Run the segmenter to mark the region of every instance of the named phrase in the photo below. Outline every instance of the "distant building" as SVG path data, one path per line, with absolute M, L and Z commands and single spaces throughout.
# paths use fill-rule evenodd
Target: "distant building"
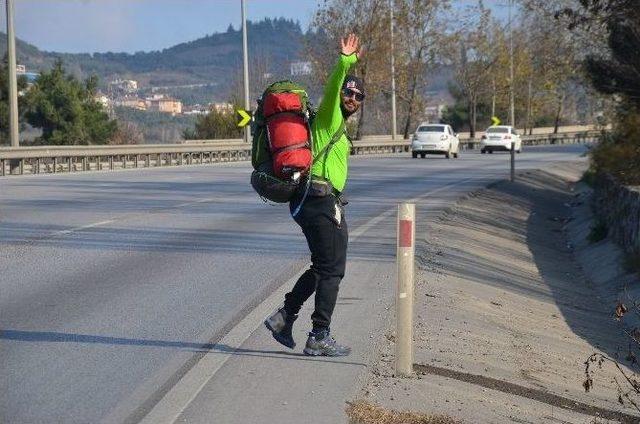
M 433 123 L 439 123 L 442 118 L 444 109 L 445 109 L 446 105 L 442 104 L 430 106 L 425 107 L 424 112 L 424 116 L 426 121 Z
M 117 79 L 110 82 L 109 85 L 110 90 L 117 94 L 132 94 L 137 93 L 138 89 L 138 85 L 137 81 L 133 80 L 125 80 Z
M 190 109 L 188 110 L 183 110 L 182 114 L 185 115 L 205 115 L 209 112 L 196 109 Z
M 292 62 L 290 65 L 290 70 L 291 76 L 299 76 L 310 75 L 312 71 L 312 64 L 308 60 L 303 62 Z
M 209 110 L 207 106 L 205 106 L 198 104 L 194 104 L 196 105 L 183 105 L 182 112 L 185 115 L 204 115 L 209 113 Z
M 35 72 L 27 72 L 25 65 L 21 65 L 20 64 L 16 65 L 16 72 L 18 76 L 24 76 L 28 82 L 26 83 L 30 85 L 33 84 L 40 74 Z
M 34 84 L 37 79 L 40 75 L 39 73 L 33 72 L 25 72 L 23 75 L 26 77 L 28 85 L 29 84 Z
M 161 94 L 157 94 L 147 99 L 146 98 L 147 110 L 152 111 L 157 111 L 163 113 L 171 113 L 172 115 L 181 114 L 182 112 L 182 103 L 178 100 Z
M 115 106 L 119 106 L 131 108 L 139 110 L 147 110 L 147 106 L 146 101 L 135 96 L 129 96 L 121 98 L 113 102 Z
M 209 106 L 210 110 L 214 110 L 217 112 L 229 113 L 233 113 L 234 111 L 234 107 L 232 104 L 228 103 L 210 103 Z
M 104 108 L 108 108 L 110 105 L 111 101 L 105 94 L 100 91 L 98 91 L 94 96 L 94 100 L 99 103 L 103 105 Z

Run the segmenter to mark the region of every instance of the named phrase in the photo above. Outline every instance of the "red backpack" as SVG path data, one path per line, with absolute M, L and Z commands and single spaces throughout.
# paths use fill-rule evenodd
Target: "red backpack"
M 263 114 L 266 125 L 266 137 L 273 164 L 274 175 L 283 179 L 297 179 L 304 174 L 307 174 L 312 162 L 311 144 L 311 132 L 309 126 L 308 112 L 299 94 L 292 92 L 270 92 L 263 99 Z
M 307 191 L 311 180 L 307 178 L 313 163 L 312 140 L 310 125 L 315 113 L 310 104 L 306 91 L 299 85 L 290 81 L 281 81 L 269 85 L 259 100 L 252 126 L 252 163 L 254 170 L 251 176 L 251 183 L 256 192 L 264 199 L 279 203 L 289 202 L 300 187 L 301 183 L 306 182 Z M 330 142 L 319 152 L 315 152 L 317 160 L 325 158 L 331 148 L 345 132 L 345 122 L 333 136 Z
M 255 170 L 252 174 L 251 183 L 260 196 L 269 200 L 281 203 L 288 202 L 296 191 L 300 182 L 308 175 L 312 162 L 310 119 L 313 114 L 306 91 L 299 85 L 290 81 L 280 81 L 269 85 L 259 100 L 252 128 L 253 139 L 252 148 L 252 164 Z

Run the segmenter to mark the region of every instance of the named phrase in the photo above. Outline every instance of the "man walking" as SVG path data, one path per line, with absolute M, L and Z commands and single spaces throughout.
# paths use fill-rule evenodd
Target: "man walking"
M 311 317 L 313 326 L 303 352 L 308 355 L 343 356 L 350 354 L 350 347 L 338 344 L 330 334 L 331 319 L 338 295 L 339 285 L 345 273 L 348 236 L 344 207 L 347 203 L 343 195 L 347 177 L 350 142 L 346 134 L 345 121 L 349 116 L 358 111 L 365 95 L 361 79 L 347 74 L 350 67 L 357 62 L 359 53 L 359 39 L 353 33 L 341 41 L 341 54 L 325 86 L 322 100 L 311 126 L 314 160 L 310 173 L 311 183 L 308 191 L 299 193 L 290 204 L 291 214 L 305 235 L 311 254 L 312 265 L 298 280 L 291 291 L 285 295 L 284 306 L 266 319 L 265 324 L 277 341 L 290 348 L 296 347 L 292 335 L 292 326 L 303 303 L 315 292 L 315 309 Z

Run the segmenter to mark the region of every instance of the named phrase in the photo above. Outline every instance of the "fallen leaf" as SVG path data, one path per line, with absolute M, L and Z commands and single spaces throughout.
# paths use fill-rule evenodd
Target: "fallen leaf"
M 628 310 L 626 306 L 623 303 L 619 302 L 618 303 L 615 309 L 615 319 L 619 321 L 625 314 Z

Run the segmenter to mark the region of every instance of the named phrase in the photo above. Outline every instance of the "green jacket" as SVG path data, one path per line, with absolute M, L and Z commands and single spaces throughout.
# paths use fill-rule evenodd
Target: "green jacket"
M 323 97 L 311 126 L 313 140 L 314 164 L 311 169 L 312 176 L 320 177 L 330 181 L 334 188 L 339 191 L 343 191 L 346 183 L 348 168 L 348 157 L 350 153 L 350 143 L 346 134 L 342 134 L 339 140 L 333 145 L 325 157 L 325 151 L 318 159 L 314 158 L 330 142 L 334 135 L 341 127 L 344 120 L 340 106 L 342 85 L 350 67 L 358 61 L 355 53 L 348 56 L 341 55 L 332 72 L 325 86 Z

